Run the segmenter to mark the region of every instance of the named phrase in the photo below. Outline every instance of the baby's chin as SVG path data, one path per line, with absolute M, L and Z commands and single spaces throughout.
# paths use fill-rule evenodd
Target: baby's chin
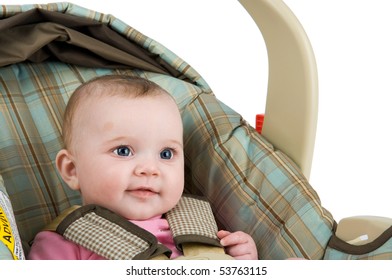
M 159 203 L 157 202 L 153 203 L 147 203 L 143 205 L 136 205 L 132 207 L 124 207 L 120 209 L 119 207 L 114 207 L 114 205 L 112 209 L 108 208 L 110 210 L 118 215 L 119 215 L 128 220 L 139 221 L 141 221 L 153 219 L 160 218 L 164 217 L 165 213 L 166 213 L 175 207 L 175 205 L 173 206 L 166 205 L 166 207 L 165 208 L 162 204 L 161 207 L 153 207 L 155 203 Z M 128 209 L 123 209 L 126 208 Z
M 123 217 L 128 220 L 141 221 L 148 220 L 156 218 L 160 218 L 164 215 L 160 212 L 159 213 L 152 211 L 153 212 L 140 211 L 142 212 L 122 213 L 116 213 L 119 215 Z
M 162 218 L 163 215 L 161 214 L 157 214 L 159 215 L 143 215 L 133 216 L 129 216 L 126 218 L 127 220 L 138 221 L 143 221 L 153 219 L 157 219 Z
M 121 213 L 116 213 L 122 216 L 128 220 L 141 221 L 152 219 L 155 219 L 164 217 L 166 213 L 173 209 L 176 205 L 175 205 L 167 203 L 166 204 L 165 206 L 161 205 L 161 207 L 152 207 L 151 208 L 152 204 L 147 205 L 143 205 L 146 207 L 139 206 L 140 209 L 128 209 L 128 211 L 124 211 Z

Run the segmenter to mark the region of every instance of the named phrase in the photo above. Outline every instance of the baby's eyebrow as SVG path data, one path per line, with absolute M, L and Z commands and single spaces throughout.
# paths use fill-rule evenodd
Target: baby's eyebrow
M 133 139 L 129 137 L 121 136 L 117 136 L 119 137 L 109 138 L 104 140 L 106 141 L 102 142 L 106 145 L 113 144 L 117 144 L 121 143 L 122 144 L 126 144 L 130 142 L 132 142 Z
M 181 146 L 179 147 L 183 148 L 183 142 L 178 140 L 172 139 L 173 140 L 169 140 L 167 143 L 173 144 L 177 146 Z

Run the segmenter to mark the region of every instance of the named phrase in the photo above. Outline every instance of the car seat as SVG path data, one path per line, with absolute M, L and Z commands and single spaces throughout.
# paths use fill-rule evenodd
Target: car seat
M 0 174 L 0 217 L 3 222 L 1 229 L 9 235 L 0 242 L 0 258 L 23 259 L 36 233 L 66 209 L 81 202 L 79 193 L 71 191 L 61 180 L 55 169 L 54 161 L 57 151 L 61 149 L 61 123 L 65 104 L 75 88 L 85 81 L 97 76 L 113 73 L 142 76 L 159 84 L 174 96 L 180 109 L 184 123 L 185 167 L 186 175 L 185 192 L 205 196 L 210 202 L 219 226 L 232 231 L 241 230 L 251 234 L 256 243 L 260 259 L 282 259 L 293 257 L 312 259 L 392 259 L 392 222 L 386 218 L 369 219 L 362 217 L 346 220 L 338 227 L 331 213 L 323 208 L 316 191 L 308 184 L 316 130 L 317 114 L 317 80 L 316 65 L 310 44 L 299 22 L 283 2 L 276 0 L 242 0 L 241 2 L 258 24 L 266 42 L 269 61 L 269 85 L 262 136 L 236 112 L 218 100 L 206 81 L 188 64 L 165 47 L 117 18 L 65 2 L 41 5 L 2 6 L 0 13 Z M 355 232 L 344 230 L 355 227 Z

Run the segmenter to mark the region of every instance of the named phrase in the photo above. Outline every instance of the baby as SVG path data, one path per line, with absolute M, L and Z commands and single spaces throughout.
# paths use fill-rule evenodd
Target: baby
M 106 208 L 154 234 L 160 242 L 172 251 L 171 258 L 176 258 L 182 254 L 176 247 L 168 224 L 163 215 L 175 206 L 183 195 L 184 178 L 183 129 L 181 117 L 177 106 L 172 96 L 156 84 L 143 78 L 117 75 L 109 75 L 94 79 L 80 86 L 69 100 L 64 116 L 63 131 L 64 147 L 56 156 L 56 166 L 63 179 L 71 189 L 80 191 L 84 205 L 95 204 Z M 28 259 L 104 259 L 103 257 L 65 239 L 59 234 L 49 231 L 42 231 L 35 237 Z M 237 259 L 257 259 L 257 251 L 253 239 L 244 232 L 231 232 L 220 230 L 217 235 L 227 254 Z

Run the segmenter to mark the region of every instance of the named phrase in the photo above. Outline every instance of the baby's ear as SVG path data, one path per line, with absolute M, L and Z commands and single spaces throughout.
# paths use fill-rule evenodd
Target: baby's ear
M 68 150 L 64 149 L 63 149 L 58 152 L 58 153 L 56 157 L 56 166 L 60 174 L 63 179 L 71 189 L 75 190 L 79 190 L 79 184 L 76 169 L 73 158 L 71 154 Z

